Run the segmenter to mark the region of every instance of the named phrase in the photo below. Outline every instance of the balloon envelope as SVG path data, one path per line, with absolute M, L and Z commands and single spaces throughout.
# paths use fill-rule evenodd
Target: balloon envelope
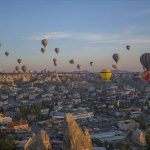
M 80 70 L 81 69 L 81 65 L 79 64 L 77 64 L 77 69 Z
M 112 57 L 117 64 L 120 58 L 120 55 L 116 53 L 115 54 L 114 53 Z
M 25 65 L 22 66 L 22 70 L 25 74 L 27 71 L 27 66 Z
M 74 59 L 72 59 L 68 62 L 71 64 L 74 64 L 74 62 L 75 64 Z
M 19 64 L 23 61 L 19 58 L 17 61 Z
M 43 53 L 47 50 L 45 48 L 41 48 L 41 52 Z
M 5 55 L 8 56 L 9 54 L 9 52 L 5 52 Z
M 102 71 L 101 69 L 100 75 L 103 80 L 110 80 L 110 79 L 112 75 L 112 74 L 111 70 L 107 69 L 103 69 Z
M 129 50 L 130 50 L 131 46 L 130 45 L 126 45 L 126 49 Z
M 113 70 L 114 69 L 117 69 L 117 65 L 112 65 Z
M 59 65 L 58 64 L 58 60 L 55 58 L 53 58 L 54 67 L 55 66 Z
M 15 67 L 16 71 L 19 71 L 20 67 L 18 66 Z
M 55 48 L 55 52 L 58 54 L 60 51 L 60 49 L 59 48 Z
M 43 39 L 41 42 L 45 48 L 48 44 L 48 40 L 47 39 Z
M 143 75 L 144 80 L 150 84 L 150 71 L 145 71 Z
M 150 70 L 150 53 L 145 53 L 141 55 L 140 60 L 140 61 L 144 68 L 148 71 Z
M 90 66 L 94 65 L 93 64 L 93 62 L 90 62 Z

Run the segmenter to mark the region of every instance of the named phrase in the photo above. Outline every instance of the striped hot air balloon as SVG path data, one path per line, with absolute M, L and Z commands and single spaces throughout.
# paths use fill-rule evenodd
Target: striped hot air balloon
M 140 61 L 144 68 L 148 71 L 150 70 L 150 53 L 145 53 L 141 55 L 140 60 Z

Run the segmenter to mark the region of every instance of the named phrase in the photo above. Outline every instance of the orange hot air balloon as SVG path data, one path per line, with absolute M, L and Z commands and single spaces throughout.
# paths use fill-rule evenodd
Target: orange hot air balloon
M 144 80 L 150 84 L 150 71 L 145 71 L 143 75 Z

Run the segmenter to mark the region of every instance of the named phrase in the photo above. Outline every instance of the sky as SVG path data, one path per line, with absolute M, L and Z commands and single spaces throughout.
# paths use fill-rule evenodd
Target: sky
M 26 65 L 33 70 L 41 70 L 45 68 L 49 70 L 72 71 L 76 70 L 76 66 L 69 64 L 69 60 L 73 58 L 76 64 L 81 64 L 81 70 L 86 70 L 99 72 L 101 69 L 105 68 L 112 69 L 112 65 L 116 63 L 112 59 L 112 54 L 117 53 L 120 55 L 120 59 L 118 63 L 118 68 L 121 70 L 136 71 L 143 71 L 140 62 L 140 55 L 146 52 L 150 52 L 150 0 L 73 0 L 19 0 L 0 0 L 0 42 L 2 45 L 0 48 L 0 68 L 6 71 L 12 71 L 17 64 L 17 59 L 22 58 L 22 65 Z M 46 52 L 43 54 L 40 50 L 42 47 L 41 40 L 45 38 L 49 40 Z M 57 58 L 59 62 L 59 65 L 56 69 L 53 64 L 53 58 Z M 57 55 L 53 50 L 58 46 L 62 51 Z M 130 51 L 126 50 L 126 44 L 132 45 Z M 7 50 L 10 54 L 7 58 L 4 54 Z M 89 62 L 94 61 L 93 67 L 90 67 Z

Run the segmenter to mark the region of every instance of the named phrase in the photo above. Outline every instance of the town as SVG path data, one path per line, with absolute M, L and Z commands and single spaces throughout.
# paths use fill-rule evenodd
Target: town
M 142 73 L 122 71 L 116 70 L 112 71 L 112 75 L 111 79 L 106 81 L 101 79 L 100 73 L 92 73 L 87 71 L 71 72 L 51 72 L 43 69 L 40 73 L 35 72 L 23 73 L 19 74 L 15 72 L 11 73 L 0 73 L 0 134 L 11 138 L 15 143 L 18 149 L 22 150 L 26 148 L 33 133 L 38 134 L 40 131 L 46 133 L 50 140 L 53 150 L 62 150 L 65 146 L 64 139 L 67 139 L 64 128 L 64 122 L 65 116 L 69 113 L 71 113 L 79 126 L 83 130 L 88 129 L 94 150 L 103 150 L 107 149 L 112 150 L 122 150 L 126 148 L 136 150 L 141 149 L 145 149 L 149 146 L 150 138 L 147 138 L 150 132 L 150 85 L 143 80 Z

